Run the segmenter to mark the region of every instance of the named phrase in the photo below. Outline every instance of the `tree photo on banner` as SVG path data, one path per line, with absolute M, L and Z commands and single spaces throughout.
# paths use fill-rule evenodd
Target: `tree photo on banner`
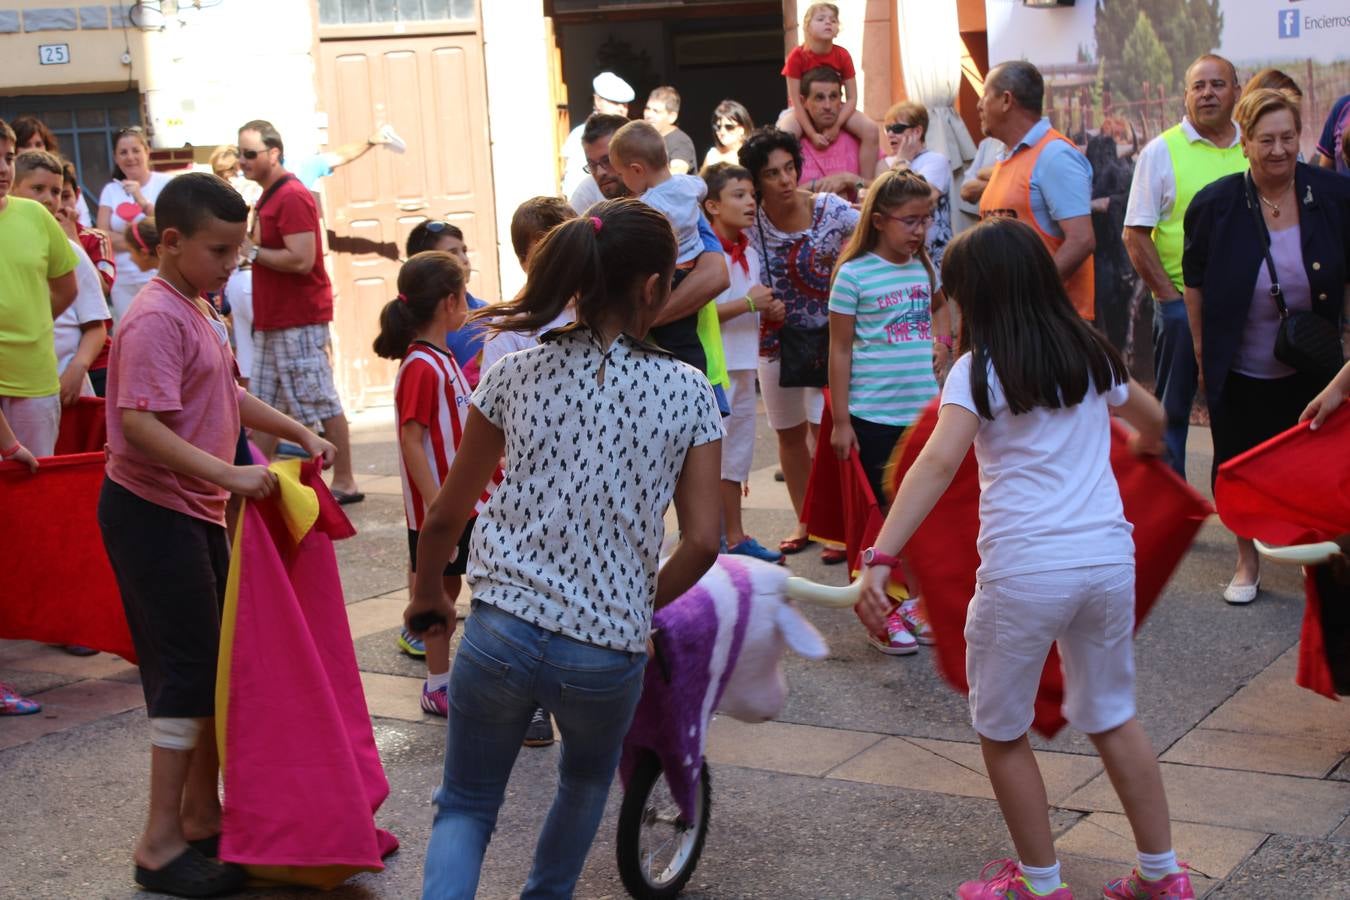
M 1020 0 L 986 0 L 990 64 L 1024 58 L 1039 67 L 1045 79 L 1045 112 L 1053 125 L 1083 148 L 1093 165 L 1093 199 L 1109 198 L 1105 209 L 1094 209 L 1097 324 L 1124 353 L 1133 375 L 1144 384 L 1153 384 L 1152 301 L 1125 254 L 1119 234 L 1137 155 L 1147 142 L 1180 121 L 1184 111 L 1184 75 L 1193 60 L 1211 51 L 1234 62 L 1241 83 L 1266 67 L 1276 67 L 1295 79 L 1303 93 L 1302 157 L 1312 163 L 1323 124 L 1338 99 L 1350 93 L 1350 15 L 1343 0 L 1103 0 L 1053 8 L 1028 7 Z

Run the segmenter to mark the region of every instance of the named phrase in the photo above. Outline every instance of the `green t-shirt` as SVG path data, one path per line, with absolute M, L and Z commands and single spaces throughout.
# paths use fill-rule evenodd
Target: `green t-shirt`
M 847 412 L 871 423 L 905 427 L 915 422 L 928 402 L 939 392 L 932 366 L 931 286 L 927 270 L 917 257 L 902 265 L 891 263 L 872 252 L 844 263 L 834 281 L 828 303 L 829 312 L 855 317 L 854 336 Z
M 48 281 L 74 271 L 78 260 L 61 227 L 44 206 L 31 200 L 10 196 L 0 212 L 0 395 L 12 397 L 39 397 L 57 394 L 60 389 L 53 337 L 53 319 Z

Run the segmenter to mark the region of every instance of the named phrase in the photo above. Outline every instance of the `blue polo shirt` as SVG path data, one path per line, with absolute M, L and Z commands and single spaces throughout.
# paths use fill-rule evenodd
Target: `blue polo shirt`
M 1044 148 L 1036 162 L 1031 181 L 1030 204 L 1037 223 L 1043 231 L 1058 238 L 1064 237 L 1057 221 L 1091 214 L 1092 174 L 1091 166 L 1085 155 L 1063 141 L 1054 141 Z M 1051 128 L 1049 119 L 1043 117 L 1015 146 L 999 155 L 1000 162 L 1024 151 L 1038 143 Z

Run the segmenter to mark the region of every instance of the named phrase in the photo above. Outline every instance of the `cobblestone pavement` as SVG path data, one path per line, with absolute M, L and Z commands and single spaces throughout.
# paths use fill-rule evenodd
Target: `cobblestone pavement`
M 1012 853 L 960 696 L 938 679 L 928 649 L 908 658 L 886 658 L 870 649 L 851 612 L 806 610 L 831 645 L 825 661 L 788 660 L 791 697 L 780 721 L 751 726 L 721 718 L 713 727 L 709 755 L 713 784 L 712 825 L 701 863 L 684 896 L 692 898 L 847 898 L 946 897 L 988 859 Z M 1350 708 L 1299 690 L 1292 682 L 1302 602 L 1298 572 L 1271 569 L 1263 576 L 1263 595 L 1248 608 L 1228 608 L 1218 596 L 1231 573 L 1231 541 L 1216 521 L 1208 523 L 1137 640 L 1140 716 L 1160 752 L 1175 824 L 1175 846 L 1212 897 L 1261 898 L 1350 897 Z M 41 715 L 0 720 L 0 898 L 128 898 L 143 896 L 131 879 L 130 855 L 144 810 L 148 744 L 137 671 L 107 653 L 83 660 L 31 642 L 0 641 L 0 676 L 46 704 Z M 348 508 L 360 534 L 339 546 L 352 633 L 391 791 L 378 820 L 404 842 L 383 873 L 359 876 L 327 896 L 339 900 L 416 897 L 431 817 L 429 799 L 441 769 L 444 724 L 419 710 L 420 665 L 398 653 L 394 644 L 405 595 L 406 546 L 392 424 L 387 410 L 362 415 L 353 433 L 366 502 Z M 1080 897 L 1098 896 L 1103 880 L 1128 870 L 1134 857 L 1128 826 L 1087 740 L 1065 733 L 1052 742 L 1038 741 L 1065 876 Z M 501 898 L 519 894 L 555 783 L 556 747 L 522 750 L 485 864 L 480 897 Z M 792 518 L 785 490 L 773 481 L 775 443 L 762 419 L 746 515 L 748 529 L 766 544 L 786 533 Z M 584 898 L 624 897 L 613 858 L 619 790 L 615 790 L 577 892 Z M 791 559 L 793 571 L 837 584 L 846 577 L 809 551 Z M 1208 472 L 1208 432 L 1193 428 L 1190 472 Z M 275 888 L 249 896 L 284 899 L 315 894 Z

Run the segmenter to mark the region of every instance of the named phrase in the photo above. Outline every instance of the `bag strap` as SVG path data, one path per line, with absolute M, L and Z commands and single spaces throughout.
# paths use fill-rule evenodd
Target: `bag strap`
M 759 241 L 761 245 L 761 271 L 767 273 L 772 282 L 772 269 L 770 264 L 764 232 L 769 222 L 767 215 L 760 206 L 756 213 L 761 218 L 757 230 Z
M 1249 170 L 1244 179 L 1247 196 L 1247 204 L 1252 213 L 1261 242 L 1268 274 L 1271 284 L 1270 293 L 1278 308 L 1281 320 L 1287 319 L 1289 312 L 1284 297 L 1270 250 L 1271 240 L 1263 215 L 1260 210 L 1260 202 Z
M 288 172 L 261 194 L 253 209 L 255 216 L 270 198 L 274 195 L 276 191 L 289 181 L 293 180 L 296 177 Z

